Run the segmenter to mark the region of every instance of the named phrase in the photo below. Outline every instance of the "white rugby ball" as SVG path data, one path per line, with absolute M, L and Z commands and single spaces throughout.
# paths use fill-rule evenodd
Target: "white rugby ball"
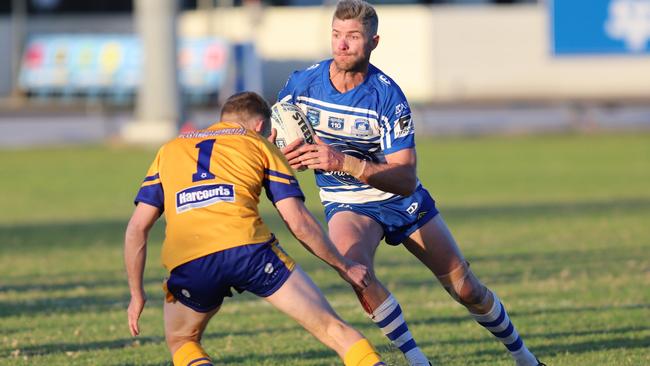
M 309 121 L 302 110 L 297 106 L 291 103 L 283 102 L 278 102 L 271 107 L 271 126 L 276 129 L 277 133 L 275 141 L 276 146 L 282 148 L 292 143 L 297 139 L 301 139 L 307 143 L 313 144 L 315 133 Z

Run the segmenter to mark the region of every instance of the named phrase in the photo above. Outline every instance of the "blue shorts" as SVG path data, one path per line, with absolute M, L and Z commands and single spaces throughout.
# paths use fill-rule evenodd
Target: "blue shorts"
M 414 232 L 425 224 L 439 213 L 435 205 L 435 202 L 428 192 L 423 186 L 419 185 L 416 190 L 412 195 L 405 197 L 399 196 L 383 201 L 363 203 L 363 204 L 340 203 L 328 201 L 322 202 L 325 206 L 325 214 L 328 222 L 337 212 L 346 211 L 351 211 L 371 218 L 382 226 L 386 243 L 393 245 L 398 245 Z
M 231 287 L 239 292 L 248 291 L 258 296 L 265 297 L 270 296 L 281 287 L 288 278 L 295 265 L 293 259 L 287 255 L 279 245 L 276 239 L 272 238 L 269 242 L 240 246 L 210 254 L 180 265 L 172 270 L 166 282 L 166 291 L 173 296 L 176 300 L 198 312 L 208 312 L 220 306 L 226 296 L 232 297 Z

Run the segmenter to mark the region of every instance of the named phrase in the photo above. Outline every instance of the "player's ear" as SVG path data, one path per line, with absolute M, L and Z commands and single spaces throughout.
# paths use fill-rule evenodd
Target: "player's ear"
M 370 44 L 371 42 L 371 50 L 373 50 L 377 47 L 379 42 L 380 36 L 376 34 L 377 35 L 373 35 Z
M 253 130 L 263 136 L 267 137 L 270 133 L 269 129 L 271 128 L 267 128 L 267 124 L 270 127 L 270 123 L 266 123 L 268 122 L 263 118 L 259 119 L 259 120 L 255 121 Z

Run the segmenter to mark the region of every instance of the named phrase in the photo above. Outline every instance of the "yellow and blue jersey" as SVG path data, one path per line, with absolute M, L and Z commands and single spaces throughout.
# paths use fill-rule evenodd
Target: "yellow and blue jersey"
M 282 154 L 277 148 L 259 135 L 234 123 L 220 122 L 206 129 L 183 134 L 161 147 L 149 169 L 135 200 L 158 207 L 164 213 L 167 226 L 162 252 L 162 263 L 168 271 L 182 264 L 209 254 L 243 245 L 267 242 L 272 238 L 271 232 L 263 222 L 258 212 L 259 196 L 263 186 L 268 197 L 273 203 L 288 197 L 304 197 L 291 168 Z

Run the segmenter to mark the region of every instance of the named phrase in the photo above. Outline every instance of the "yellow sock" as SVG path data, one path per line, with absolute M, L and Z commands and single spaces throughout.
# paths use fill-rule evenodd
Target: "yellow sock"
M 345 366 L 375 366 L 386 365 L 381 360 L 380 356 L 366 338 L 363 338 L 351 346 L 347 351 L 344 357 L 344 362 Z
M 173 355 L 173 366 L 201 366 L 211 366 L 213 365 L 211 360 L 207 354 L 202 348 L 200 344 L 195 342 L 187 342 L 180 347 Z

